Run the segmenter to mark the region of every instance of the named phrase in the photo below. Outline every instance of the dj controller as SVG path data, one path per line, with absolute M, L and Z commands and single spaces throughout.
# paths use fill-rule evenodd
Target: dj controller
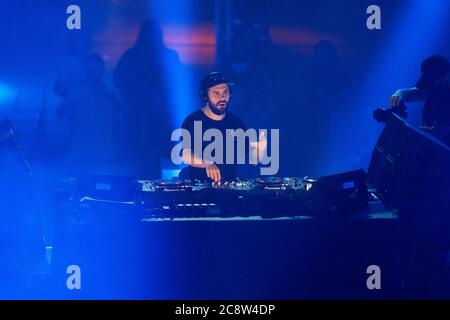
M 210 189 L 215 190 L 253 191 L 260 190 L 268 190 L 277 191 L 291 189 L 304 189 L 305 187 L 304 179 L 296 178 L 262 177 L 250 180 L 240 180 L 228 182 L 228 181 L 216 183 L 217 182 L 208 182 L 197 180 L 170 179 L 166 180 L 137 180 L 137 183 L 141 186 L 140 190 L 143 192 L 156 192 L 160 191 L 165 192 L 202 191 Z
M 251 216 L 255 215 L 268 216 L 300 215 L 310 211 L 309 190 L 313 184 L 312 180 L 301 178 L 264 177 L 260 178 L 217 183 L 192 180 L 171 179 L 167 180 L 137 180 L 137 197 L 135 201 L 137 207 L 148 215 L 153 216 L 188 217 L 193 216 Z
M 354 213 L 362 209 L 367 203 L 367 189 L 363 172 L 356 171 L 348 173 L 314 179 L 307 177 L 262 177 L 220 182 L 178 179 L 158 180 L 137 179 L 130 177 L 120 177 L 96 175 L 81 176 L 78 180 L 78 190 L 73 198 L 78 203 L 80 208 L 106 207 L 105 212 L 109 212 L 118 208 L 136 213 L 141 217 L 169 218 L 188 217 L 234 217 L 238 216 L 247 217 L 252 216 L 271 217 L 308 216 L 324 214 Z

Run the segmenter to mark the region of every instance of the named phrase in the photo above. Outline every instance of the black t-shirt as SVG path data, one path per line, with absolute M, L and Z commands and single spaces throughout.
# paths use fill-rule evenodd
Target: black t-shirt
M 415 86 L 423 91 L 427 94 L 427 97 L 422 114 L 423 124 L 425 126 L 432 127 L 436 122 L 446 126 L 450 126 L 450 86 L 437 87 L 433 85 L 427 81 L 420 79 Z
M 221 173 L 222 180 L 227 181 L 235 180 L 237 176 L 237 149 L 234 145 L 234 159 L 233 164 L 226 163 L 226 129 L 234 129 L 232 130 L 240 129 L 247 130 L 245 124 L 240 119 L 230 112 L 227 112 L 223 120 L 214 120 L 205 115 L 201 109 L 192 113 L 183 121 L 182 128 L 188 130 L 191 136 L 192 151 L 194 152 L 194 139 L 199 138 L 194 136 L 194 121 L 201 121 L 202 127 L 202 136 L 207 129 L 217 129 L 222 133 L 223 141 L 223 164 L 216 163 Z M 188 174 L 190 179 L 208 180 L 205 168 L 198 168 L 190 166 L 188 168 Z M 212 142 L 208 141 L 202 141 L 202 152 L 204 151 L 206 146 Z M 248 141 L 246 141 L 246 160 L 248 155 Z M 202 155 L 195 155 L 201 159 Z

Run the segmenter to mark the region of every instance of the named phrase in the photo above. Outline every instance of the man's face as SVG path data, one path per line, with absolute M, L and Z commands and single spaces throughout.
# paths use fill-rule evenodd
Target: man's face
M 218 115 L 221 115 L 225 113 L 227 109 L 230 98 L 230 93 L 229 88 L 227 84 L 220 84 L 209 88 L 208 93 L 208 105 L 212 112 Z

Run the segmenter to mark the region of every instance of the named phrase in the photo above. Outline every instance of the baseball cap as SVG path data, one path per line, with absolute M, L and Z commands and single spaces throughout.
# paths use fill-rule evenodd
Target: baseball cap
M 223 84 L 234 85 L 223 73 L 217 72 L 212 72 L 207 75 L 203 78 L 201 82 L 200 89 L 203 92 L 205 92 L 210 88 L 219 84 Z

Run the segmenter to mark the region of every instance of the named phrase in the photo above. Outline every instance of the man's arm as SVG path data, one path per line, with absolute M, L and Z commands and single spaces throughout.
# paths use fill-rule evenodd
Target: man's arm
M 182 152 L 182 159 L 183 163 L 193 167 L 200 168 L 206 168 L 207 164 L 202 159 L 197 156 L 189 149 L 184 148 Z
M 193 167 L 200 168 L 204 168 L 206 171 L 208 178 L 209 178 L 216 182 L 220 182 L 221 178 L 221 173 L 219 168 L 213 163 L 208 163 L 203 160 L 196 155 L 189 149 L 183 149 L 182 154 L 182 159 L 183 163 Z
M 426 99 L 426 95 L 425 91 L 415 87 L 411 88 L 409 88 L 401 89 L 397 90 L 389 99 L 389 105 L 392 107 L 398 107 L 401 103 L 402 102 L 408 102 L 423 101 Z

